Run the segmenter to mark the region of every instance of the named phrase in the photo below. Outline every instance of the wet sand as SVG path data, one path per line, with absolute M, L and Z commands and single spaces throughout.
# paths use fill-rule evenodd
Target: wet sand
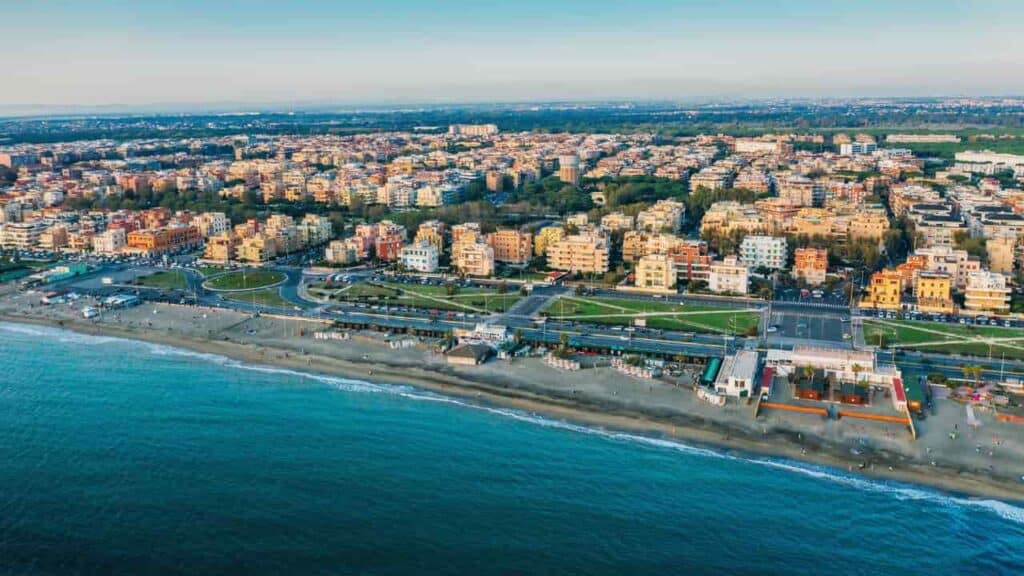
M 239 361 L 387 384 L 406 384 L 487 405 L 507 407 L 600 428 L 630 432 L 758 455 L 782 457 L 881 478 L 932 486 L 949 492 L 1011 500 L 1024 500 L 1024 485 L 1019 479 L 1024 472 L 1024 427 L 1010 425 L 982 430 L 977 438 L 965 438 L 958 444 L 947 439 L 943 427 L 956 420 L 957 405 L 943 406 L 938 418 L 929 418 L 923 437 L 915 444 L 901 426 L 877 423 L 827 422 L 815 416 L 772 412 L 753 419 L 753 407 L 732 401 L 723 409 L 702 403 L 690 389 L 665 382 L 635 379 L 603 367 L 568 373 L 549 367 L 538 359 L 495 360 L 478 367 L 454 367 L 425 345 L 396 350 L 385 345 L 382 335 L 354 334 L 350 340 L 313 340 L 311 333 L 326 326 L 315 321 L 251 315 L 225 310 L 151 304 L 105 314 L 103 319 L 84 320 L 70 305 L 47 307 L 31 304 L 30 295 L 0 298 L 0 320 L 61 327 L 83 333 L 142 340 L 231 358 Z M 993 456 L 975 447 L 993 436 Z

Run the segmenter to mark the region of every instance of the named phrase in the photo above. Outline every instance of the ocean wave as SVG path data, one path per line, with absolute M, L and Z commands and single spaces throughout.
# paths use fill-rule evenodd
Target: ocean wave
M 120 341 L 128 343 L 136 341 L 110 336 L 84 334 L 56 327 L 8 322 L 0 322 L 0 331 L 35 337 L 43 337 L 63 343 L 91 345 L 100 345 Z
M 990 499 L 974 499 L 948 495 L 941 492 L 898 482 L 872 479 L 843 472 L 837 469 L 778 458 L 737 455 L 712 448 L 691 445 L 679 441 L 582 425 L 517 409 L 488 406 L 474 401 L 436 393 L 401 384 L 378 384 L 356 379 L 326 375 L 260 364 L 246 363 L 221 355 L 194 351 L 166 345 L 115 337 L 79 334 L 68 330 L 52 327 L 0 322 L 0 330 L 33 336 L 56 338 L 61 342 L 92 345 L 117 342 L 142 346 L 155 356 L 175 356 L 200 360 L 212 364 L 269 374 L 302 378 L 317 381 L 345 392 L 392 394 L 412 400 L 443 403 L 485 412 L 534 425 L 601 437 L 614 441 L 638 444 L 701 457 L 731 460 L 761 466 L 766 466 L 859 490 L 883 494 L 901 500 L 927 501 L 944 507 L 980 509 L 1017 524 L 1024 525 L 1024 508 L 1002 501 Z

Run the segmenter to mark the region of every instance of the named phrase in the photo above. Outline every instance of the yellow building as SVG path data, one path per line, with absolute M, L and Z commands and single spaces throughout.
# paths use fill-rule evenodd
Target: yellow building
M 563 227 L 559 226 L 547 226 L 539 230 L 534 238 L 534 252 L 536 256 L 542 256 L 546 255 L 548 248 L 552 245 L 562 240 L 565 236 L 565 231 Z
M 242 239 L 236 248 L 236 259 L 242 262 L 257 263 L 269 261 L 277 255 L 277 246 L 274 238 L 258 232 L 255 236 Z
M 666 255 L 652 254 L 640 258 L 635 269 L 635 287 L 653 291 L 673 291 L 677 281 L 677 273 L 673 259 Z
M 1015 253 L 1017 242 L 1016 237 L 1007 235 L 991 237 L 986 240 L 986 247 L 988 258 L 988 267 L 990 271 L 1005 274 L 1012 274 L 1015 262 Z
M 875 308 L 885 310 L 899 310 L 901 305 L 902 277 L 896 270 L 883 270 L 872 275 L 870 281 L 867 294 L 861 301 L 861 307 Z
M 860 211 L 852 216 L 849 223 L 848 237 L 853 240 L 859 240 L 864 239 L 876 241 L 882 239 L 885 233 L 890 228 L 889 221 L 884 212 L 880 211 Z
M 951 314 L 954 310 L 954 303 L 952 299 L 952 279 L 948 274 L 921 272 L 917 276 L 914 291 L 917 302 L 918 311 L 926 313 Z
M 207 238 L 204 254 L 204 259 L 225 263 L 229 261 L 235 256 L 238 243 L 238 239 L 227 231 Z

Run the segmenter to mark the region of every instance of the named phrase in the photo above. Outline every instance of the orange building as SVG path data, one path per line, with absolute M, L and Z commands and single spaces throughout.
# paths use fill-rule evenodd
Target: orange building
M 698 240 L 687 240 L 672 246 L 668 249 L 667 254 L 673 261 L 679 279 L 689 281 L 707 281 L 709 276 L 712 258 L 708 253 L 708 246 L 706 242 Z
M 486 235 L 486 243 L 493 248 L 495 261 L 511 264 L 525 264 L 529 262 L 533 252 L 533 246 L 532 235 L 527 232 L 522 232 L 515 230 L 500 230 Z
M 810 285 L 819 285 L 825 282 L 828 262 L 827 249 L 807 248 L 800 248 L 795 250 L 794 254 L 795 258 L 793 270 L 795 276 L 802 279 Z
M 148 256 L 164 254 L 195 247 L 201 245 L 201 239 L 198 229 L 193 226 L 169 226 L 160 228 L 152 228 L 141 230 L 136 230 L 129 233 L 127 239 L 127 246 L 129 250 Z

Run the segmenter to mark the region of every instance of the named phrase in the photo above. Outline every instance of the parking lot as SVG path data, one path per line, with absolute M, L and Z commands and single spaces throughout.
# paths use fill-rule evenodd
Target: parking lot
M 775 334 L 783 337 L 827 341 L 843 342 L 849 340 L 851 332 L 850 323 L 844 322 L 841 318 L 831 315 L 808 313 L 782 312 L 776 312 L 772 314 L 771 325 L 775 327 Z

